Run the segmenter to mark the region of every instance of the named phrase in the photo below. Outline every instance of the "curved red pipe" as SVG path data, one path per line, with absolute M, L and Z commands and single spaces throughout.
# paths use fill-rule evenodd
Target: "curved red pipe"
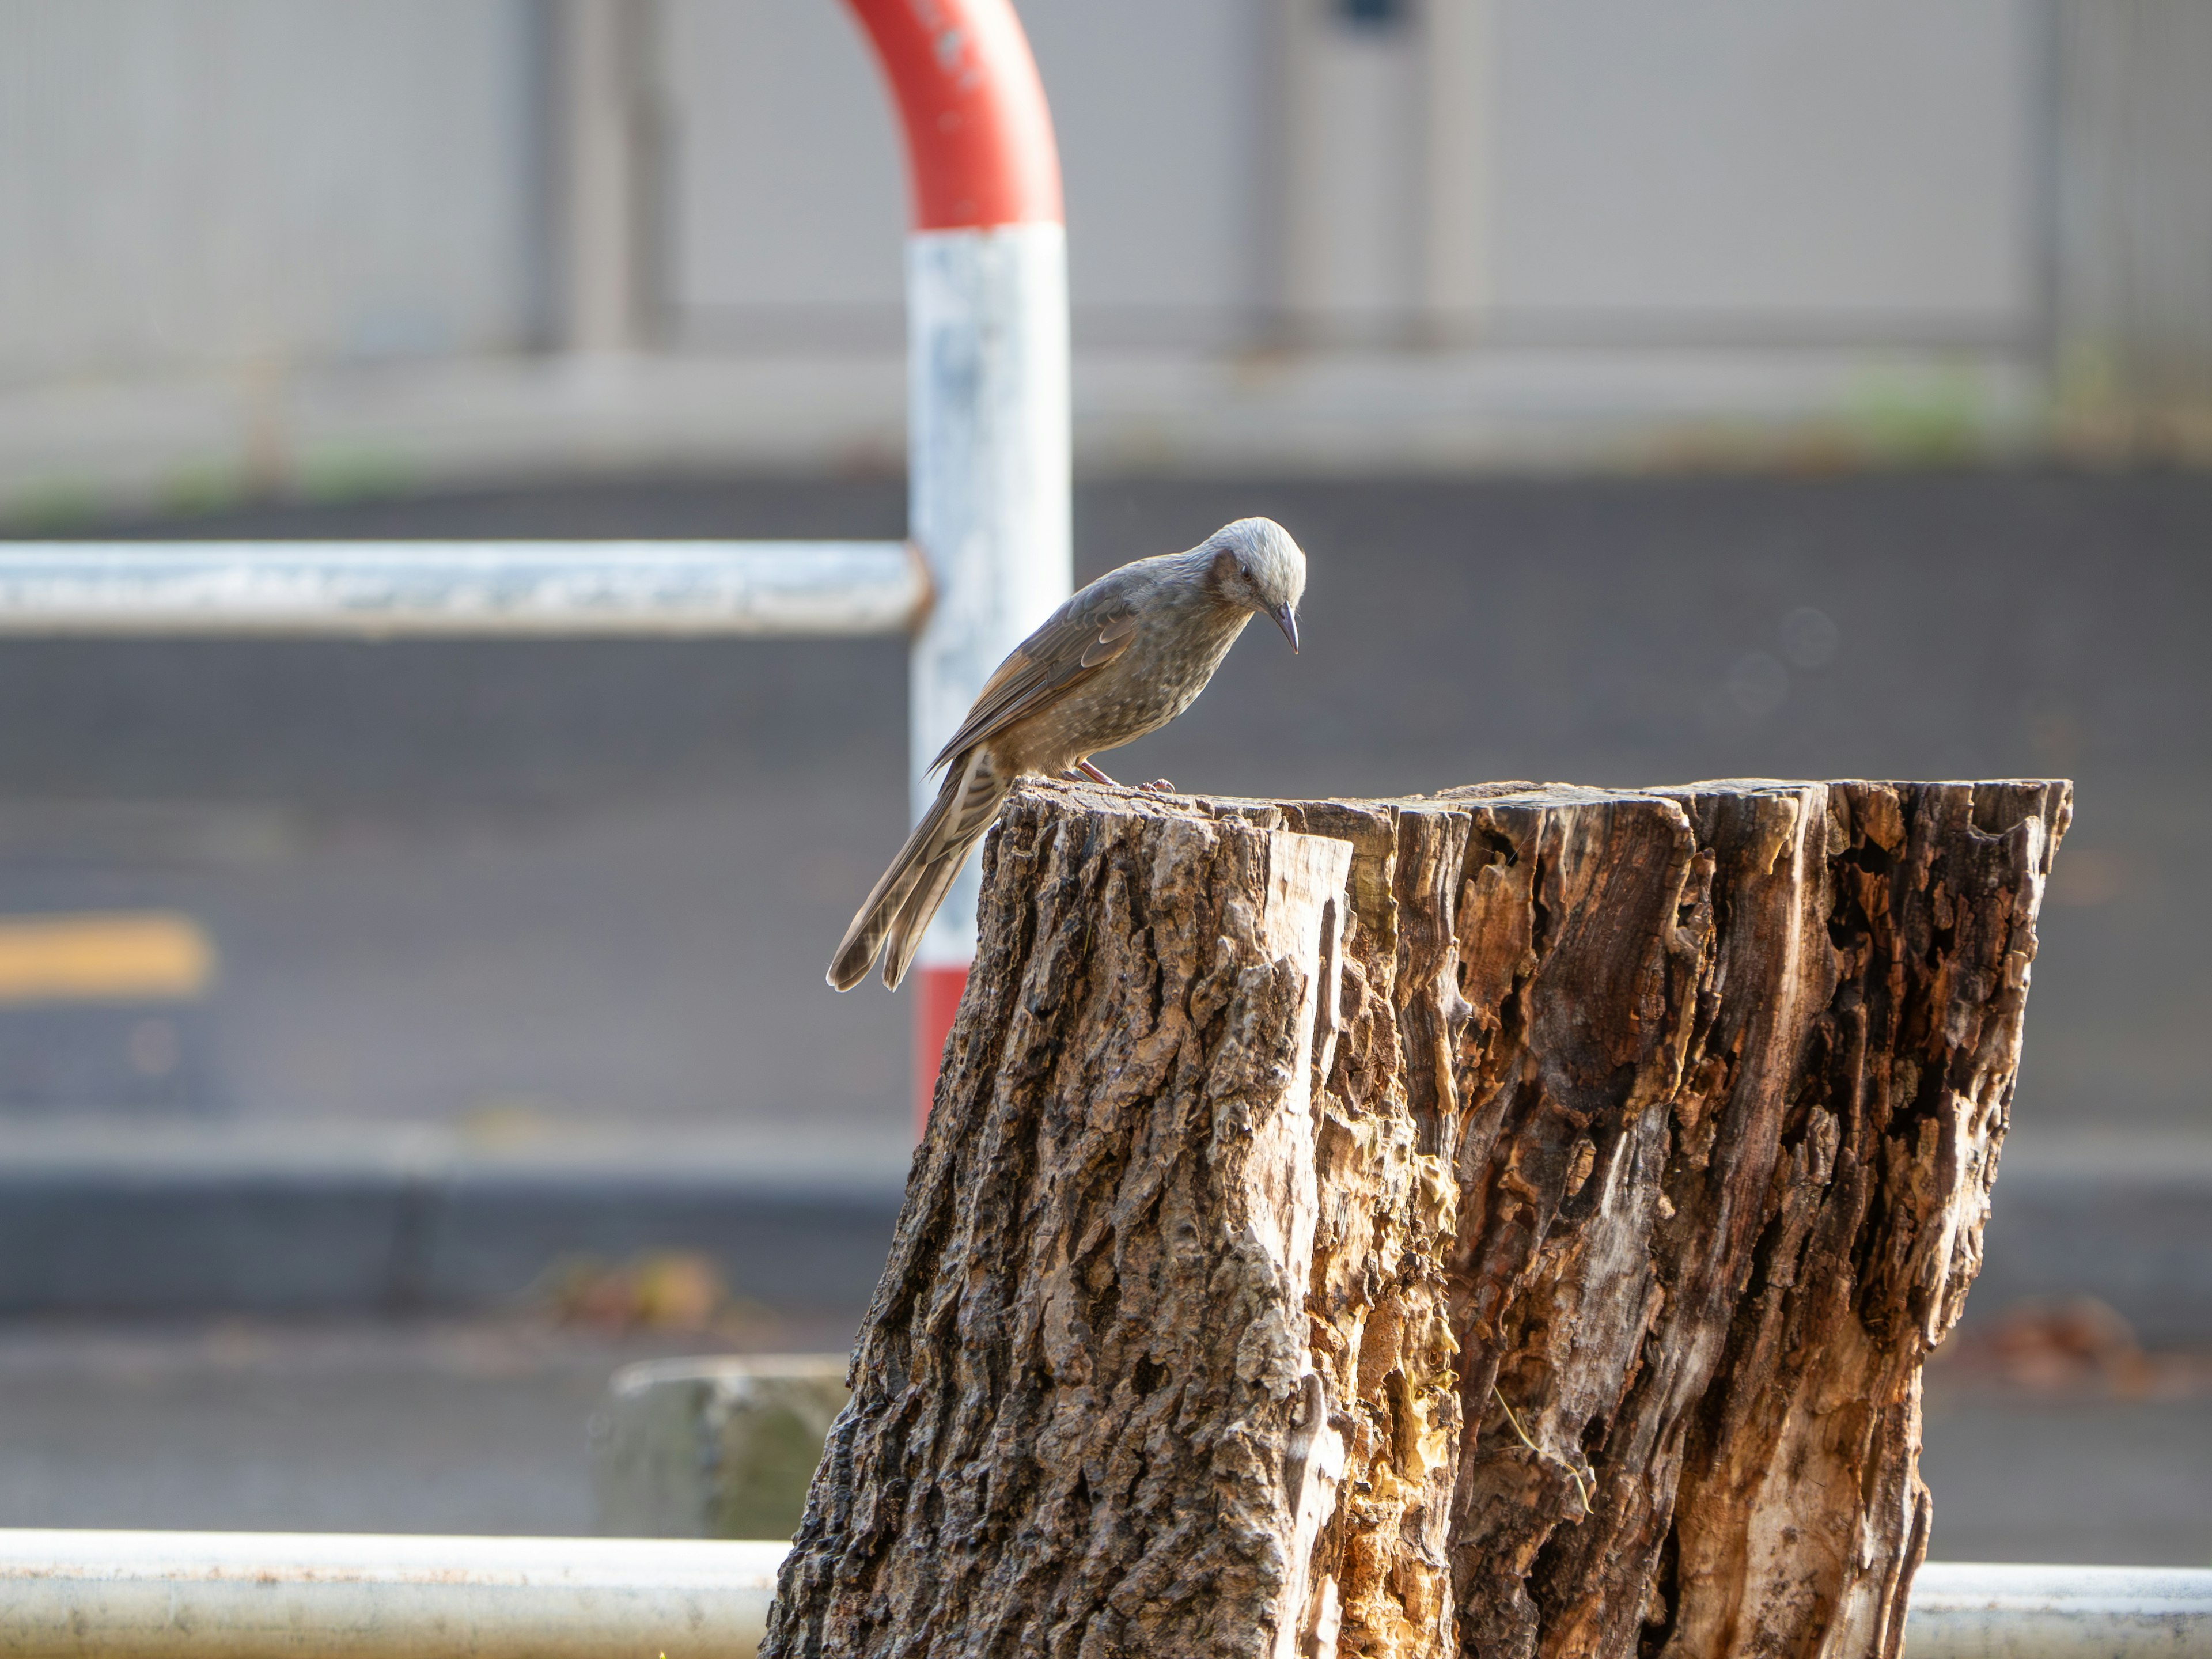
M 1050 117 L 1034 59 L 1010 0 L 846 0 L 869 36 L 900 107 L 913 191 L 915 229 L 929 230 L 1064 221 L 1060 169 Z

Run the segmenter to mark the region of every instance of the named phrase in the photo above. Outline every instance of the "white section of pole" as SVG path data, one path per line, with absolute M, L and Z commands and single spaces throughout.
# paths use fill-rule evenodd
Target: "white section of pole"
M 0 635 L 769 635 L 831 636 L 901 632 L 914 624 L 926 605 L 928 582 L 915 551 L 902 543 L 606 542 L 420 542 L 0 543 Z
M 1913 1580 L 1905 1633 L 1903 1659 L 2165 1659 L 2212 1653 L 2212 1570 L 1929 1562 L 1923 1565 Z
M 1068 347 L 1065 228 L 1057 223 L 1030 222 L 988 228 L 915 232 L 908 242 L 910 534 L 927 562 L 935 586 L 933 605 L 912 649 L 909 712 L 915 817 L 927 808 L 937 786 L 927 769 L 1000 662 L 1072 591 Z M 979 875 L 973 859 L 949 892 L 921 946 L 921 968 L 964 968 L 974 957 Z
M 356 1659 L 420 1659 L 469 1654 L 475 1659 L 598 1659 L 611 1654 L 754 1654 L 763 1631 L 784 1542 L 30 1530 L 0 1532 L 0 1653 L 51 1659 L 293 1659 L 304 1653 Z

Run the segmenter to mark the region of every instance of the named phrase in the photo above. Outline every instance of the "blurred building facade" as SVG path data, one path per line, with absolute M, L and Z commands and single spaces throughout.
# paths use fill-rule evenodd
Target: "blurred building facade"
M 1772 453 L 1843 459 L 2061 447 L 2124 453 L 2212 453 L 2212 7 L 2179 0 L 1021 0 L 1056 116 L 1068 183 L 1080 459 L 1097 468 L 1387 467 Z M 334 491 L 601 465 L 894 466 L 900 453 L 902 161 L 873 64 L 836 0 L 0 0 L 0 505 L 37 518 L 125 494 L 179 500 L 275 488 Z

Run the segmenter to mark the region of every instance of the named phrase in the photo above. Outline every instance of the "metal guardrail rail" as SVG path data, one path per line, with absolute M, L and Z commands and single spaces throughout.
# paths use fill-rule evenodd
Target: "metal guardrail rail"
M 581 1659 L 614 1654 L 749 1659 L 757 1650 L 786 1546 L 780 1542 L 33 1530 L 0 1531 L 0 1655 L 36 1659 Z M 2212 1654 L 2212 1570 L 1927 1564 L 1917 1576 L 1905 1629 L 1905 1659 L 2179 1659 Z
M 908 544 L 890 542 L 537 541 L 258 542 L 0 543 L 0 634 L 16 635 L 704 635 L 832 636 L 908 632 L 927 613 L 931 586 L 925 562 Z
M 1913 1582 L 1904 1641 L 1904 1659 L 2201 1659 L 2212 1655 L 2212 1569 L 1931 1563 L 1923 1565 Z
M 0 1532 L 0 1655 L 31 1659 L 604 1659 L 609 1655 L 751 1656 L 760 1641 L 785 1544 L 638 1540 L 26 1530 Z

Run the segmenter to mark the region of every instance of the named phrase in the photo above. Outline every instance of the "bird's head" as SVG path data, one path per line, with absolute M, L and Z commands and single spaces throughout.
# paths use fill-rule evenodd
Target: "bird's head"
M 1210 571 L 1214 586 L 1223 602 L 1273 618 L 1296 653 L 1298 647 L 1297 611 L 1306 582 L 1305 556 L 1287 532 L 1269 518 L 1252 517 L 1233 521 L 1213 534 L 1203 546 L 1211 556 Z

